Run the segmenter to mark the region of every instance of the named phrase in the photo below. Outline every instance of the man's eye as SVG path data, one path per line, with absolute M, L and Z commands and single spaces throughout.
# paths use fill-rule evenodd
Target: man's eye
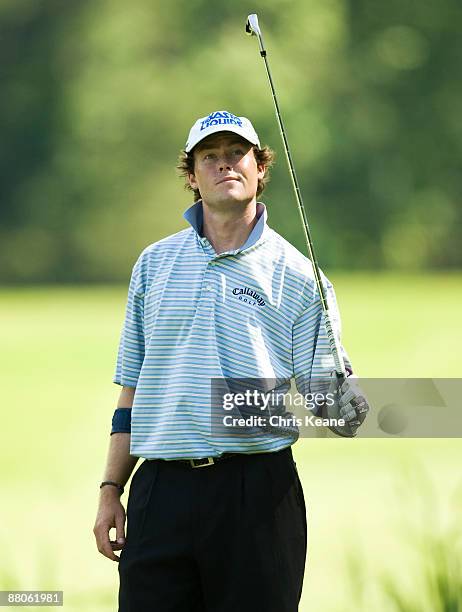
M 216 155 L 213 153 L 209 153 L 204 156 L 204 160 L 211 160 L 216 158 Z

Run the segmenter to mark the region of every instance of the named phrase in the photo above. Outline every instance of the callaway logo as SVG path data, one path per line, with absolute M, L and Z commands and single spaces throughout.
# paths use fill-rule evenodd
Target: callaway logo
M 236 116 L 231 113 L 224 111 L 218 111 L 211 114 L 201 122 L 201 131 L 210 127 L 214 125 L 229 124 L 235 124 L 242 128 L 242 122 L 240 118 Z
M 238 297 L 238 299 L 244 302 L 248 303 L 252 305 L 258 304 L 260 306 L 265 306 L 265 302 L 263 298 L 259 294 L 253 290 L 247 287 L 241 288 L 237 287 L 232 290 L 232 293 Z

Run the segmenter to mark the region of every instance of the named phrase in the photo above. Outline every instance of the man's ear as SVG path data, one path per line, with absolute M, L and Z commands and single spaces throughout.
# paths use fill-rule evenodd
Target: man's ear
M 197 189 L 198 187 L 195 175 L 193 173 L 189 173 L 188 176 L 188 180 L 190 185 L 193 189 Z
M 265 175 L 266 171 L 266 166 L 263 164 L 257 164 L 258 175 L 258 179 L 263 179 Z

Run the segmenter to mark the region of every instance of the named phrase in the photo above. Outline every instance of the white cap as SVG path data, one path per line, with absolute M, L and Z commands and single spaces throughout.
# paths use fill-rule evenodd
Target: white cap
M 215 111 L 209 115 L 197 120 L 191 129 L 189 135 L 185 148 L 185 152 L 188 153 L 201 141 L 210 135 L 219 132 L 227 131 L 235 133 L 239 135 L 254 145 L 260 146 L 259 138 L 250 121 L 245 117 L 238 117 L 227 111 Z

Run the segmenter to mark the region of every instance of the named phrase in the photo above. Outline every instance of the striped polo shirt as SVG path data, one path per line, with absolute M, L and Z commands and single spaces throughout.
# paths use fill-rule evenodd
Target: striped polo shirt
M 211 427 L 211 378 L 263 378 L 277 381 L 278 388 L 294 379 L 300 393 L 308 392 L 310 378 L 329 376 L 334 367 L 324 326 L 321 305 L 310 260 L 267 225 L 267 213 L 264 204 L 257 203 L 257 221 L 246 242 L 238 249 L 217 254 L 208 240 L 201 235 L 203 215 L 202 204 L 199 200 L 183 214 L 191 227 L 152 244 L 143 250 L 134 266 L 129 287 L 125 319 L 120 341 L 114 383 L 136 388 L 131 414 L 131 455 L 147 458 L 180 459 L 218 456 L 226 452 L 256 453 L 277 451 L 293 443 L 297 437 L 278 432 L 241 436 L 221 435 Z M 322 276 L 336 333 L 340 334 L 340 322 L 333 287 L 326 277 Z

